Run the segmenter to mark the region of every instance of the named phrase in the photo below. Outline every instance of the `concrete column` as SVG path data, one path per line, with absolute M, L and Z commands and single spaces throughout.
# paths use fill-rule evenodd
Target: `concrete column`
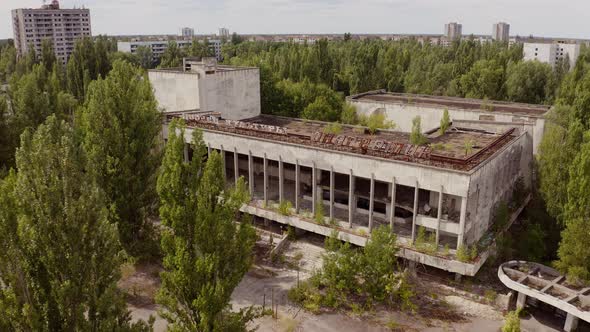
M 295 171 L 295 209 L 296 213 L 299 213 L 299 200 L 300 192 L 299 194 L 300 188 L 300 178 L 299 180 L 300 174 L 300 167 L 299 162 L 300 161 L 296 160 Z
M 313 162 L 312 165 L 312 212 L 314 215 L 316 210 L 317 192 L 317 187 L 316 178 L 317 178 L 316 174 L 317 172 L 315 162 Z
M 525 307 L 526 303 L 526 298 L 527 298 L 526 294 L 522 293 L 519 292 L 517 298 L 517 303 L 516 305 L 517 309 L 521 309 Z
M 355 178 L 353 174 L 353 170 L 351 169 L 350 168 L 349 181 L 349 199 L 348 214 L 349 228 L 352 228 L 354 215 L 356 209 L 355 188 Z
M 396 181 L 395 177 L 392 178 L 391 189 L 391 199 L 390 216 L 390 221 L 389 219 L 391 231 L 392 230 L 393 232 L 394 226 L 395 211 L 396 191 Z
M 249 175 L 248 173 L 249 179 L 249 188 L 250 194 L 252 197 L 253 199 L 254 191 L 254 176 L 253 161 L 253 157 L 251 151 L 249 151 L 248 154 L 248 165 L 249 163 L 248 169 Z
M 184 145 L 183 155 L 184 157 L 184 161 L 188 163 L 189 161 L 189 145 L 190 144 L 186 143 Z
M 220 152 L 222 159 L 222 167 L 223 175 L 224 179 L 227 179 L 226 168 L 226 164 L 225 151 L 223 145 L 221 145 L 220 148 Z
M 330 212 L 329 210 L 330 215 L 330 219 L 334 219 L 334 185 L 335 187 L 334 178 L 335 177 L 333 167 L 331 167 L 330 172 Z
M 281 155 L 280 157 L 279 155 L 279 201 L 280 203 L 283 202 L 284 196 L 284 166 Z
M 234 148 L 234 171 L 235 183 L 236 187 L 237 187 L 239 176 L 239 172 L 238 155 L 237 148 Z
M 569 332 L 575 331 L 577 329 L 578 325 L 579 318 L 569 313 L 568 313 L 566 317 L 566 319 L 564 327 L 564 331 Z
M 439 193 L 438 206 L 437 220 L 436 237 L 436 247 L 438 248 L 439 243 L 440 231 L 440 226 L 442 214 L 443 194 L 443 187 L 441 184 L 441 188 Z
M 418 208 L 419 187 L 418 181 L 416 181 L 415 186 L 414 204 L 413 209 L 412 231 L 411 238 L 411 244 L 414 244 L 415 240 L 416 220 L 417 220 Z
M 374 188 L 375 186 L 374 175 L 375 174 L 371 173 L 370 186 L 370 196 L 369 201 L 370 199 L 369 206 L 369 233 L 372 232 L 373 228 L 373 220 L 374 200 Z
M 263 159 L 263 176 L 264 188 L 263 193 L 264 193 L 263 197 L 264 201 L 264 205 L 267 206 L 268 204 L 268 179 L 267 166 L 268 162 L 267 157 L 265 152 Z
M 465 224 L 466 216 L 467 202 L 467 198 L 462 196 L 461 201 L 461 206 L 460 217 L 459 230 L 457 248 L 458 248 L 464 244 L 464 236 Z

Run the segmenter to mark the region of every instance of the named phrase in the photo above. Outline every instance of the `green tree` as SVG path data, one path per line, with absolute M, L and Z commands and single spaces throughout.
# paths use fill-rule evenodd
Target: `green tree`
M 493 60 L 480 60 L 475 62 L 472 68 L 460 78 L 461 88 L 465 96 L 469 98 L 487 98 L 495 100 L 499 100 L 503 98 L 503 92 L 504 70 L 500 64 Z
M 439 134 L 442 135 L 448 130 L 451 124 L 451 122 L 448 110 L 445 107 L 443 115 L 440 121 L 440 123 Z
M 556 80 L 552 69 L 550 65 L 536 61 L 523 61 L 525 62 L 510 63 L 507 70 L 506 87 L 507 98 L 513 101 L 520 102 L 540 104 L 546 102 L 552 101 L 556 90 Z
M 122 61 L 118 61 L 113 64 L 113 69 L 105 79 L 100 78 L 90 84 L 84 106 L 80 109 L 78 121 L 84 149 L 88 157 L 88 173 L 105 193 L 109 203 L 113 204 L 113 210 L 117 217 L 121 242 L 129 253 L 136 254 L 142 253 L 138 246 L 151 237 L 150 225 L 146 218 L 152 213 L 156 200 L 155 185 L 160 158 L 158 151 L 159 137 L 162 123 L 150 82 L 142 74 L 142 70 Z
M 323 96 L 319 96 L 303 110 L 302 117 L 306 119 L 314 120 L 329 121 L 336 121 L 338 118 L 338 110 L 332 109 L 326 98 Z
M 156 300 L 166 309 L 160 314 L 167 319 L 174 331 L 237 331 L 245 329 L 245 323 L 249 317 L 243 312 L 231 313 L 229 303 L 231 294 L 251 265 L 253 259 L 252 252 L 256 236 L 248 222 L 244 221 L 238 226 L 235 222 L 239 207 L 249 200 L 243 177 L 239 181 L 235 188 L 227 189 L 223 173 L 221 156 L 214 151 L 206 162 L 202 161 L 207 149 L 202 139 L 202 134 L 196 130 L 193 135 L 194 157 L 191 162 L 184 162 L 184 126 L 174 122 L 170 126 L 168 141 L 157 185 L 161 203 L 160 208 L 160 216 L 163 224 L 167 227 L 162 236 L 162 249 L 165 254 L 164 263 L 165 271 L 161 274 L 162 286 Z
M 104 78 L 110 70 L 111 66 L 108 54 L 108 42 L 105 37 L 98 37 L 95 42 L 90 38 L 85 37 L 77 41 L 68 62 L 66 72 L 68 92 L 74 96 L 79 100 L 84 100 L 87 88 L 91 81 L 95 80 L 100 77 Z
M 422 132 L 421 125 L 421 120 L 420 116 L 416 116 L 412 121 L 412 128 L 410 136 L 410 140 L 411 144 L 418 145 L 423 145 L 427 143 L 428 141 L 427 137 L 424 136 Z
M 42 43 L 42 51 L 41 55 L 42 63 L 45 67 L 47 70 L 51 70 L 56 62 L 57 62 L 54 51 L 53 46 L 50 39 L 44 39 Z
M 152 50 L 149 46 L 143 46 L 143 45 L 138 47 L 136 51 L 136 55 L 138 59 L 139 65 L 144 69 L 149 69 L 153 68 L 153 62 L 154 64 Z
M 185 51 L 183 48 L 179 47 L 176 41 L 169 41 L 166 49 L 163 54 L 161 59 L 160 68 L 172 68 L 181 67 L 183 59 L 185 55 Z
M 10 257 L 1 256 L 0 282 L 3 286 L 0 291 L 0 325 L 12 330 L 61 331 L 147 330 L 145 323 L 131 325 L 124 298 L 117 288 L 123 254 L 117 238 L 116 226 L 109 221 L 108 209 L 100 191 L 87 176 L 84 167 L 84 155 L 76 141 L 73 128 L 52 116 L 33 134 L 28 129 L 22 134 L 21 146 L 16 154 L 18 174 L 11 173 L 0 187 L 0 201 L 4 204 L 0 216 L 0 247 L 10 252 Z

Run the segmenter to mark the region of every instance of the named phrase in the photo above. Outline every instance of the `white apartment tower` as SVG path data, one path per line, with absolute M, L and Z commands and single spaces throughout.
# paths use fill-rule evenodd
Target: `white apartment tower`
M 570 68 L 574 67 L 580 52 L 580 44 L 566 43 L 559 42 L 553 43 L 547 43 L 539 42 L 531 43 L 525 42 L 523 46 L 524 60 L 536 60 L 555 66 L 560 61 L 567 59 L 569 59 Z
M 195 33 L 193 28 L 185 27 L 181 29 L 181 33 L 184 38 L 193 38 Z
M 56 57 L 62 64 L 66 64 L 69 57 L 73 50 L 75 42 L 78 39 L 91 36 L 91 26 L 90 13 L 89 9 L 61 9 L 58 0 L 53 0 L 51 4 L 45 5 L 38 9 L 16 9 L 12 10 L 12 14 L 15 46 L 19 55 L 24 56 L 32 47 L 39 56 L 41 53 L 43 40 L 49 40 L 53 47 Z
M 505 42 L 509 42 L 509 35 L 510 25 L 506 23 L 502 22 L 500 22 L 493 25 L 492 38 L 494 41 Z
M 456 40 L 461 39 L 462 33 L 462 24 L 460 24 L 456 22 L 450 22 L 452 23 L 445 24 L 445 35 L 448 40 Z
M 230 34 L 229 29 L 228 29 L 224 27 L 223 28 L 219 28 L 219 37 L 222 38 L 228 38 Z

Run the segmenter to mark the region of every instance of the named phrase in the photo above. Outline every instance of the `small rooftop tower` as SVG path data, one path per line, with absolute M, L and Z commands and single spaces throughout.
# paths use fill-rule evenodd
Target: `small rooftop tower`
M 46 0 L 43 0 L 43 4 L 42 9 L 53 9 L 55 10 L 60 9 L 59 0 L 52 0 L 51 4 L 47 5 L 46 2 Z

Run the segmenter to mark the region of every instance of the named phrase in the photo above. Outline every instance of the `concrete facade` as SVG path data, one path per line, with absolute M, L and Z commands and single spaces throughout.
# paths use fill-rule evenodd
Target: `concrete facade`
M 493 25 L 492 35 L 492 39 L 496 41 L 503 42 L 509 42 L 510 37 L 509 33 L 510 29 L 510 25 L 506 23 L 502 22 L 500 22 Z
M 13 9 L 12 14 L 15 47 L 16 47 L 19 56 L 25 56 L 32 46 L 38 56 L 42 54 L 42 45 L 43 41 L 48 40 L 51 42 L 55 55 L 59 62 L 65 65 L 74 48 L 75 41 L 81 38 L 91 36 L 91 26 L 90 13 L 89 9 L 60 9 L 59 2 L 54 0 L 50 5 L 45 5 L 39 9 Z
M 485 105 L 483 100 L 472 100 L 483 105 L 478 108 L 469 108 L 453 103 L 457 100 L 467 100 L 462 98 L 455 98 L 401 94 L 390 94 L 383 91 L 375 91 L 353 96 L 347 97 L 347 102 L 355 107 L 359 114 L 370 115 L 375 112 L 384 112 L 388 119 L 394 122 L 398 131 L 410 132 L 412 128 L 412 121 L 416 116 L 420 116 L 422 129 L 425 132 L 439 127 L 444 110 L 448 110 L 450 117 L 452 121 L 460 120 L 475 121 L 479 127 L 482 122 L 493 123 L 489 129 L 500 128 L 497 123 L 504 123 L 508 126 L 524 128 L 531 136 L 533 141 L 533 153 L 536 153 L 544 132 L 545 121 L 544 114 L 549 111 L 549 107 L 538 105 L 521 105 L 526 107 L 530 106 L 537 108 L 541 111 L 532 113 L 522 112 L 517 113 L 494 108 L 494 104 Z M 406 101 L 372 98 L 373 95 L 378 97 L 390 95 L 396 96 L 405 96 Z M 426 97 L 432 100 L 426 102 L 419 102 L 420 97 Z M 451 103 L 441 103 L 447 100 Z M 438 98 L 441 102 L 437 103 Z
M 546 43 L 539 42 L 533 43 L 525 42 L 523 45 L 524 60 L 529 61 L 535 60 L 555 66 L 558 61 L 569 59 L 569 64 L 570 68 L 573 68 L 580 54 L 580 44 L 564 43 L 554 43 L 544 42 Z
M 156 41 L 117 41 L 117 47 L 118 51 L 127 53 L 136 54 L 139 47 L 147 47 L 151 49 L 152 53 L 152 60 L 155 62 L 159 61 L 168 47 L 170 40 L 158 40 Z M 221 41 L 212 39 L 213 40 L 208 40 L 209 47 L 219 62 L 221 60 Z M 180 39 L 174 40 L 178 46 L 182 48 L 189 48 L 192 44 L 193 40 L 189 38 L 185 39 Z M 204 41 L 196 41 L 200 43 Z
M 445 31 L 444 35 L 448 41 L 457 40 L 461 39 L 462 35 L 462 24 L 460 24 L 456 22 L 450 22 L 452 23 L 445 24 Z
M 192 70 L 188 71 L 180 69 L 172 70 L 150 70 L 148 74 L 161 109 L 165 112 L 199 111 L 206 112 L 219 112 L 225 119 L 240 120 L 260 115 L 260 85 L 259 70 L 255 68 L 242 68 L 222 66 L 216 66 L 214 70 L 208 72 L 198 70 L 199 66 L 194 66 Z

